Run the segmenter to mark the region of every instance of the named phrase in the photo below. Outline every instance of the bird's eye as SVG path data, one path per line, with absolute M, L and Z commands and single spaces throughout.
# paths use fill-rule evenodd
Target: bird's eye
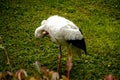
M 43 35 L 47 35 L 49 33 L 47 31 L 43 31 L 42 33 Z
M 42 34 L 46 34 L 46 31 L 43 31 Z

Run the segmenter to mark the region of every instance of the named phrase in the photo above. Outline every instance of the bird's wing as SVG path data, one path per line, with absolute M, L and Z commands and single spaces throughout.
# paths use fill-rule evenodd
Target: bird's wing
M 87 53 L 86 48 L 86 44 L 84 38 L 80 40 L 67 40 L 67 43 L 71 44 L 76 47 L 81 49 L 86 53 Z
M 68 24 L 67 25 L 71 27 L 73 29 L 78 29 L 78 27 L 72 22 L 68 20 L 67 21 Z
M 81 40 L 83 37 L 82 33 L 79 31 L 79 27 L 78 29 L 66 28 L 67 27 L 61 29 L 61 33 L 64 37 L 65 40 L 75 40 L 76 39 Z
M 65 40 L 66 40 L 68 44 L 72 44 L 72 45 L 85 51 L 86 54 L 86 46 L 84 38 L 80 30 L 78 29 L 67 28 L 63 29 L 63 32 L 61 32 L 65 35 L 63 35 Z

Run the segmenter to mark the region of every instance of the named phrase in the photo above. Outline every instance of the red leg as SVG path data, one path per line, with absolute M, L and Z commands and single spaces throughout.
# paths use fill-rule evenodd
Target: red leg
M 68 80 L 69 80 L 70 75 L 70 71 L 71 71 L 73 65 L 72 60 L 72 52 L 71 54 L 70 49 L 68 55 L 67 68 L 67 74 Z
M 60 68 L 61 61 L 62 55 L 62 53 L 61 46 L 59 46 L 60 50 L 60 53 L 58 55 L 58 64 L 57 71 L 59 74 Z

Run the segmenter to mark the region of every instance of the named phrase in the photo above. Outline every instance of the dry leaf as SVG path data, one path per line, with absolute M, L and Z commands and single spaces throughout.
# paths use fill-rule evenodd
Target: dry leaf
M 30 77 L 30 80 L 37 80 L 33 77 Z

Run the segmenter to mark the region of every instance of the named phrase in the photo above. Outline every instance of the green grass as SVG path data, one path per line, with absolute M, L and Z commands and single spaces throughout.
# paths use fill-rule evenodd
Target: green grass
M 34 33 L 35 29 L 39 26 L 42 20 L 47 18 L 52 15 L 56 15 L 56 14 L 64 17 L 72 21 L 78 26 L 80 27 L 84 35 L 86 41 L 88 54 L 84 56 L 84 54 L 79 57 L 75 55 L 73 55 L 73 63 L 74 65 L 71 72 L 71 77 L 70 75 L 71 80 L 96 80 L 101 79 L 103 80 L 105 75 L 109 74 L 113 74 L 115 76 L 120 77 L 120 23 L 120 5 L 119 0 L 111 0 L 107 1 L 103 0 L 67 0 L 69 1 L 61 0 L 27 0 L 21 0 L 17 1 L 17 0 L 10 1 L 2 0 L 0 3 L 0 11 L 1 9 L 0 16 L 1 14 L 0 21 L 0 35 L 2 36 L 4 44 L 8 53 L 10 60 L 10 65 L 9 67 L 6 63 L 6 58 L 2 49 L 0 49 L 0 70 L 1 72 L 7 70 L 14 72 L 19 69 L 21 68 L 25 68 L 30 76 L 34 74 L 32 70 L 32 65 L 35 61 L 39 61 L 48 68 L 56 71 L 57 67 L 57 53 L 59 52 L 57 44 L 51 42 L 51 40 L 47 37 L 44 38 L 40 40 L 34 38 Z M 65 64 L 66 66 L 67 56 L 67 50 L 63 48 L 63 55 L 61 69 L 61 74 L 65 74 L 66 73 Z

